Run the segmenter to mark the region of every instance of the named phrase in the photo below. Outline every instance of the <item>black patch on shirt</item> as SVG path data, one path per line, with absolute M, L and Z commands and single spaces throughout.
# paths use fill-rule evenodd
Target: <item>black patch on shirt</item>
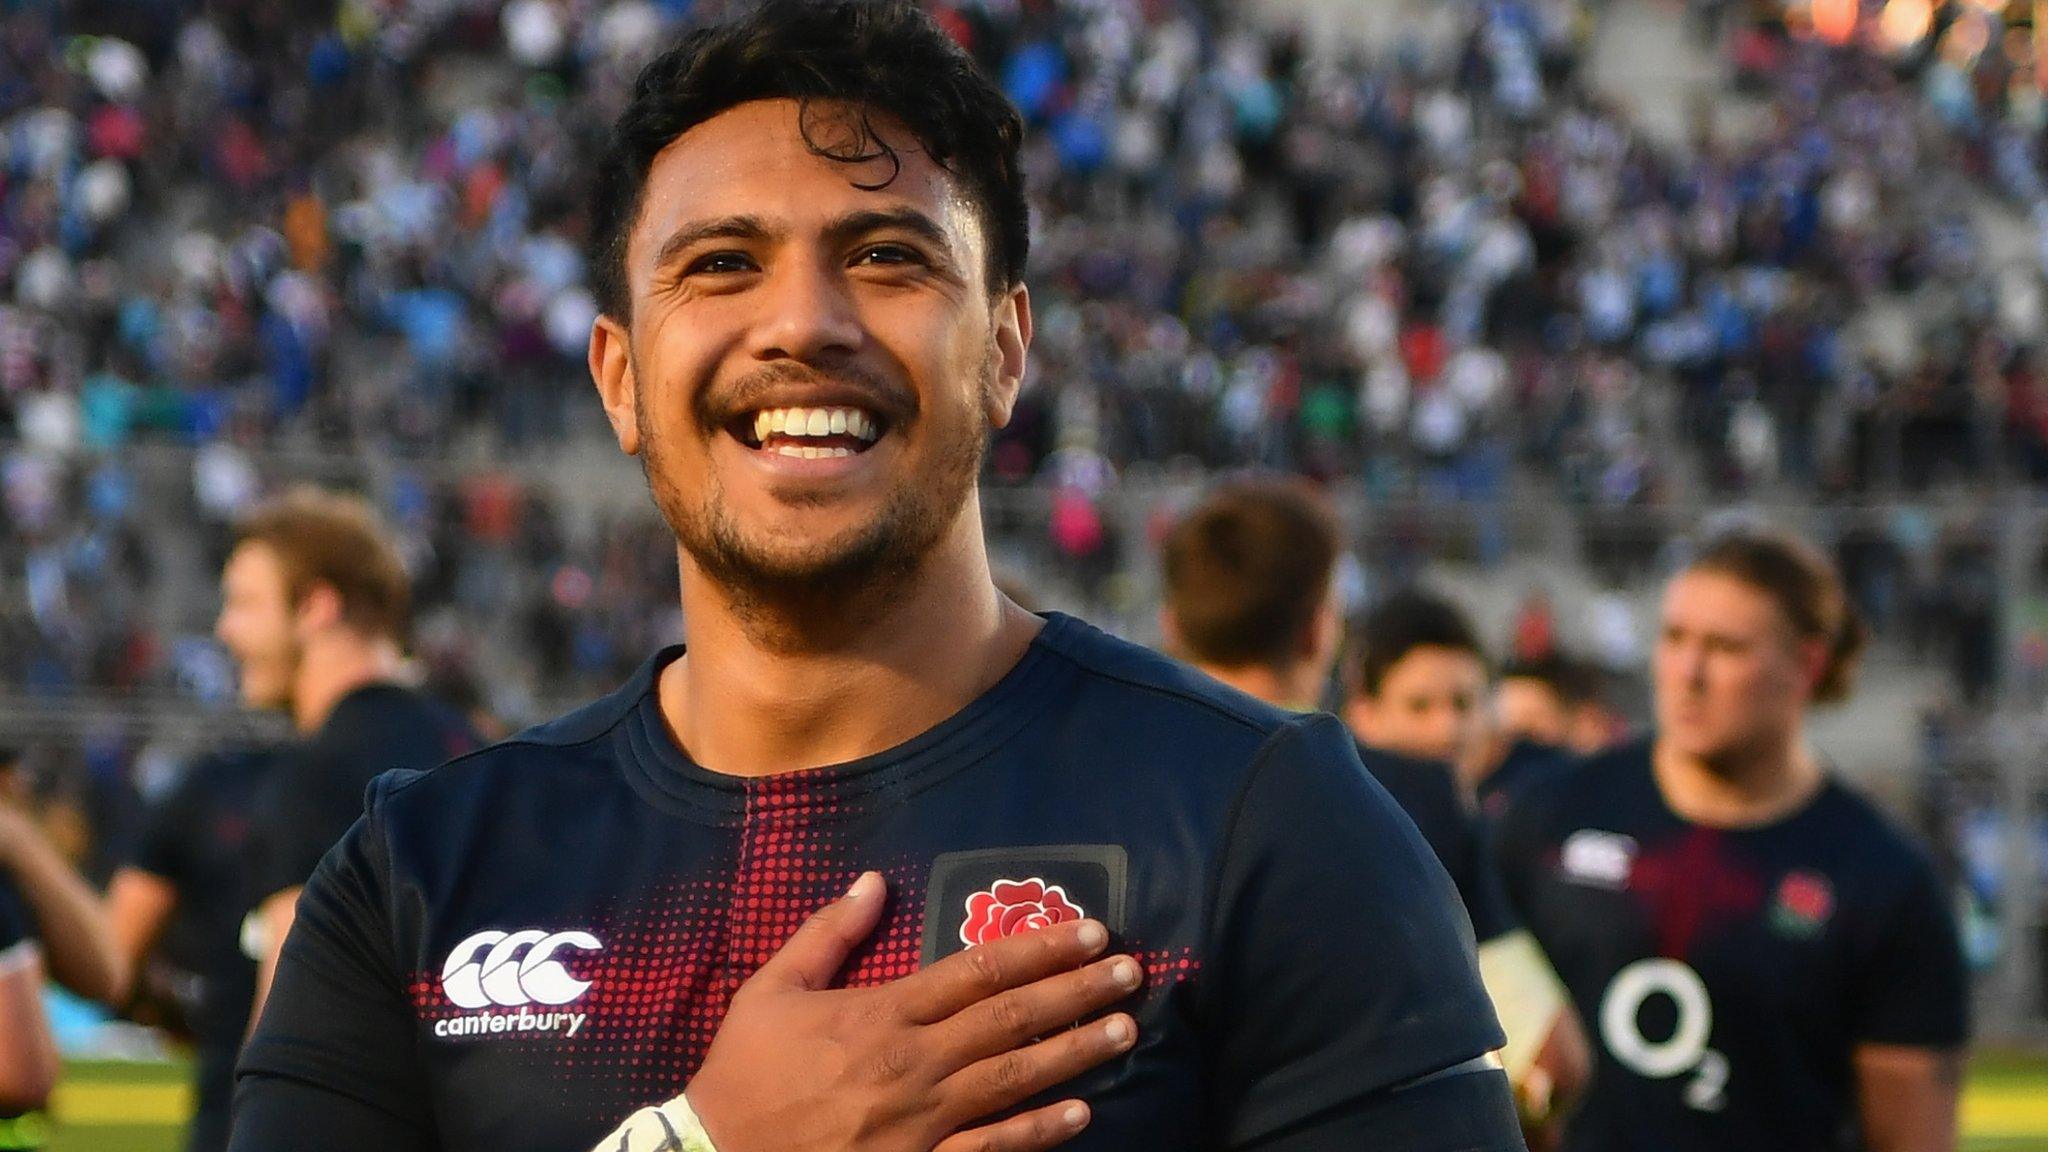
M 968 947 L 962 933 L 972 914 L 968 903 L 978 893 L 993 893 L 997 883 L 1014 884 L 1035 881 L 1057 890 L 1085 918 L 1093 918 L 1106 925 L 1114 936 L 1123 931 L 1128 862 L 1125 849 L 1119 845 L 1062 845 L 1056 846 L 1001 848 L 943 853 L 935 859 L 927 888 L 922 964 L 927 967 Z

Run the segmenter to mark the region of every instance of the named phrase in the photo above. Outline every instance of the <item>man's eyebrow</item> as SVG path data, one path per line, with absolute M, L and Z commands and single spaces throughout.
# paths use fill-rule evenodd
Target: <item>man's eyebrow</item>
M 825 239 L 835 246 L 847 243 L 858 237 L 893 229 L 908 232 L 943 250 L 951 251 L 953 238 L 944 227 L 925 213 L 911 208 L 860 210 L 834 219 L 825 228 Z M 687 250 L 705 241 L 720 239 L 760 241 L 774 238 L 779 233 L 758 216 L 741 214 L 710 218 L 685 224 L 667 237 L 655 254 L 654 267 L 660 269 Z
M 860 210 L 835 219 L 826 229 L 826 237 L 835 244 L 843 243 L 857 237 L 880 231 L 899 229 L 913 234 L 933 245 L 950 252 L 954 239 L 939 223 L 923 212 L 911 208 Z
M 655 256 L 654 268 L 662 268 L 682 252 L 706 240 L 717 239 L 761 240 L 770 237 L 771 231 L 760 218 L 749 215 L 732 215 L 691 222 L 680 227 L 663 241 Z

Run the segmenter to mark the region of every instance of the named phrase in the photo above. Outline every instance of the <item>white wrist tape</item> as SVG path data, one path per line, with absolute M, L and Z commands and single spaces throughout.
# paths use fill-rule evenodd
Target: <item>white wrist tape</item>
M 591 1152 L 717 1152 L 704 1127 L 684 1096 L 679 1096 L 666 1103 L 642 1109 L 632 1115 L 594 1148 Z
M 0 951 L 0 976 L 10 975 L 15 972 L 27 969 L 40 957 L 40 951 L 37 941 L 30 939 L 26 939 Z
M 1483 982 L 1491 997 L 1508 1042 L 1500 1057 L 1512 1083 L 1522 1084 L 1535 1068 L 1536 1059 L 1560 1017 L 1569 1008 L 1569 995 L 1532 935 L 1523 929 L 1482 944 L 1477 952 Z

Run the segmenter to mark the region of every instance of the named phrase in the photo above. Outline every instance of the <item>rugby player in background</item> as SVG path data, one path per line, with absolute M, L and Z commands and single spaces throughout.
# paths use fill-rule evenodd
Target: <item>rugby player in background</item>
M 476 747 L 478 742 L 461 716 L 408 686 L 403 643 L 409 629 L 410 588 L 399 554 L 368 505 L 358 498 L 301 488 L 260 507 L 239 523 L 222 576 L 222 606 L 215 633 L 237 664 L 246 705 L 286 711 L 302 740 L 281 754 L 251 795 L 242 894 L 248 914 L 244 946 L 257 963 L 254 1006 L 259 1013 L 302 886 L 320 859 L 360 815 L 365 787 L 376 775 L 393 768 L 427 768 Z M 153 883 L 131 871 L 121 899 L 124 931 L 130 942 L 151 937 L 178 897 L 168 877 L 157 875 Z
M 583 710 L 429 773 L 384 777 L 364 816 L 307 886 L 267 1009 L 241 1062 L 234 1149 L 679 1149 L 758 1150 L 1263 1149 L 1507 1150 L 1520 1146 L 1507 1080 L 1486 1059 L 1501 1040 L 1443 874 L 1332 719 L 1285 714 L 1068 617 L 1031 615 L 1001 597 L 990 578 L 976 491 L 981 455 L 1022 386 L 1031 334 L 1018 114 L 914 3 L 774 3 L 686 37 L 643 70 L 600 167 L 591 264 L 601 306 L 589 363 L 621 448 L 637 457 L 676 540 L 687 645 L 655 654 L 623 688 Z
M 50 978 L 81 997 L 102 1000 L 109 996 L 119 979 L 119 961 L 111 933 L 94 890 L 36 822 L 18 750 L 0 748 L 0 884 L 11 885 L 29 934 L 37 939 Z
M 58 1076 L 60 1059 L 42 1003 L 43 973 L 41 955 L 28 917 L 13 894 L 9 885 L 0 882 L 0 1150 L 33 1147 L 9 1128 L 13 1119 L 44 1106 Z
M 178 999 L 193 1033 L 196 1108 L 184 1135 L 186 1152 L 218 1152 L 226 1146 L 235 1059 L 247 1031 L 256 985 L 256 964 L 241 947 L 241 928 L 249 907 L 245 878 L 254 796 L 275 769 L 278 749 L 246 749 L 205 755 L 194 762 L 171 789 L 145 813 L 132 858 L 115 872 L 104 903 L 123 968 L 109 1006 L 128 1010 L 137 997 L 166 928 L 181 917 L 189 926 L 192 991 Z
M 1305 482 L 1275 478 L 1240 480 L 1219 485 L 1175 524 L 1163 542 L 1161 557 L 1166 599 L 1159 619 L 1169 650 L 1225 684 L 1292 711 L 1315 711 L 1337 661 L 1343 628 L 1334 580 L 1341 547 L 1340 531 L 1327 505 Z M 1452 879 L 1478 942 L 1483 974 L 1489 975 L 1508 953 L 1507 967 L 1529 963 L 1529 937 L 1514 921 L 1484 849 L 1476 822 L 1448 765 L 1359 744 L 1363 765 L 1407 813 Z M 1588 1059 L 1583 1038 L 1548 967 L 1513 974 L 1518 994 L 1537 997 L 1539 1004 L 1499 1004 L 1508 1035 L 1509 1064 L 1534 1148 L 1550 1145 L 1552 1113 L 1584 1088 Z M 1508 989 L 1489 986 L 1498 1003 Z
M 39 943 L 36 919 L 19 894 L 23 885 L 35 885 L 52 867 L 61 868 L 65 884 L 84 888 L 16 804 L 5 786 L 19 757 L 12 749 L 0 748 L 0 1151 L 42 1149 L 47 1128 L 37 1111 L 45 1106 L 60 1072 L 59 1052 L 42 1001 L 44 986 L 44 953 Z M 38 858 L 26 870 L 17 871 L 14 861 Z
M 1869 804 L 1833 778 L 1804 738 L 1808 707 L 1847 697 L 1863 642 L 1863 628 L 1828 561 L 1802 541 L 1748 527 L 1707 539 L 1666 588 L 1654 663 L 1655 735 L 1534 782 L 1511 798 L 1495 838 L 1508 889 L 1596 1031 L 1599 1060 L 1593 1087 L 1566 1136 L 1571 1152 L 1866 1149 L 1870 1152 L 1947 1152 L 1955 1147 L 1958 1079 L 1966 1033 L 1966 979 L 1945 895 L 1928 858 Z
M 1566 766 L 1576 756 L 1602 750 L 1607 744 L 1608 719 L 1599 698 L 1598 669 L 1558 652 L 1537 660 L 1510 663 L 1502 669 L 1493 691 L 1493 728 L 1489 753 L 1474 786 L 1475 799 L 1484 813 L 1497 816 L 1511 793 L 1523 784 Z
M 38 1149 L 44 1146 L 45 1126 L 36 1111 L 45 1106 L 60 1072 L 59 1052 L 43 1004 L 43 964 L 31 924 L 6 883 L 0 881 L 0 1151 L 9 1152 Z
M 28 788 L 17 749 L 0 748 L 0 1152 L 42 1148 L 48 1129 L 39 1113 L 59 1074 L 59 1056 L 42 1001 L 45 972 L 80 996 L 103 997 L 119 977 L 112 939 L 91 888 L 43 833 L 30 813 Z
M 1502 669 L 1495 689 L 1496 721 L 1500 735 L 1508 740 L 1523 739 L 1579 757 L 1605 750 L 1626 734 L 1626 722 L 1607 705 L 1603 670 L 1586 659 L 1561 651 L 1536 660 L 1512 662 Z
M 1389 596 L 1368 611 L 1352 634 L 1352 657 L 1343 714 L 1352 731 L 1364 744 L 1453 766 L 1468 792 L 1487 763 L 1492 735 L 1489 665 L 1476 631 L 1460 608 L 1442 597 L 1417 589 L 1406 589 Z
M 1614 722 L 1585 678 L 1598 671 L 1555 658 L 1540 665 L 1513 666 L 1495 683 L 1479 636 L 1462 610 L 1445 598 L 1414 588 L 1398 593 L 1371 609 L 1355 630 L 1344 714 L 1355 733 L 1368 744 L 1456 765 L 1462 784 L 1484 816 L 1496 815 L 1508 793 L 1522 782 L 1561 768 L 1576 755 L 1603 747 Z

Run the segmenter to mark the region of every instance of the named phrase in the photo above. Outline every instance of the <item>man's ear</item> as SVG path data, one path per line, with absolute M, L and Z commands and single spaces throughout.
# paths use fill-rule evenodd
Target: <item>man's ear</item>
M 312 584 L 303 595 L 293 613 L 294 629 L 301 642 L 342 623 L 345 616 L 341 594 L 330 584 L 321 582 Z
M 1829 670 L 1831 655 L 1830 646 L 1826 641 L 1818 639 L 1806 639 L 1798 642 L 1798 653 L 1805 679 L 1805 686 L 1809 695 L 1817 694 Z
M 1372 700 L 1362 693 L 1354 692 L 1347 696 L 1343 703 L 1342 717 L 1356 739 L 1369 745 L 1375 742 L 1376 734 L 1375 712 Z
M 600 314 L 593 324 L 588 347 L 588 367 L 619 447 L 629 456 L 638 455 L 641 450 L 638 415 L 638 387 L 630 346 L 630 335 L 625 327 L 608 315 Z
M 1006 292 L 994 309 L 994 339 L 998 355 L 996 378 L 985 399 L 988 409 L 986 413 L 990 426 L 998 429 L 1008 426 L 1027 370 L 1029 349 L 1033 333 L 1033 320 L 1028 288 L 1019 284 Z

